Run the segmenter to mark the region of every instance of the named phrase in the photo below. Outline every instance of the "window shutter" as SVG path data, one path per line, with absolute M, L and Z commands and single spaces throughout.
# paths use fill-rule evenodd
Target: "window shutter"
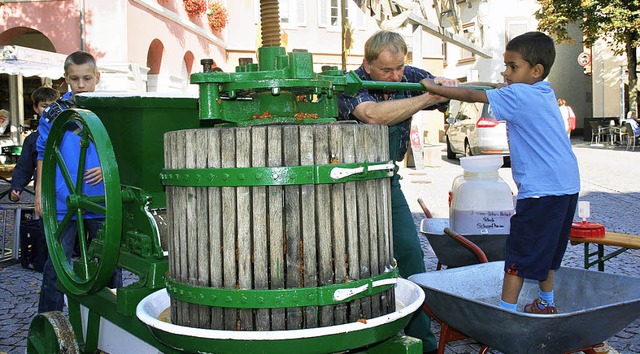
M 327 27 L 329 26 L 330 18 L 330 5 L 329 0 L 319 0 L 318 5 L 319 6 L 318 11 L 318 27 Z
M 306 1 L 304 0 L 297 0 L 296 5 L 296 24 L 299 26 L 306 26 L 307 22 L 306 13 Z
M 349 21 L 354 29 L 364 29 L 364 15 L 362 9 L 353 1 L 349 1 L 348 6 L 348 13 L 347 11 Z

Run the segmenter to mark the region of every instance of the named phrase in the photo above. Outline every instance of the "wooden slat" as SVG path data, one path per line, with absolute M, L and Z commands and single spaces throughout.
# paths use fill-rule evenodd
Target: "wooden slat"
M 346 255 L 345 210 L 344 200 L 345 198 L 345 187 L 343 183 L 329 185 L 330 193 L 331 230 L 334 273 L 334 283 L 339 284 L 347 282 L 347 259 Z M 330 125 L 329 140 L 330 151 L 328 155 L 337 162 L 343 154 L 343 130 L 348 128 L 340 124 Z M 334 310 L 334 318 L 335 324 L 341 324 L 348 323 L 348 304 L 337 304 Z
M 179 243 L 176 255 L 179 259 L 179 281 L 183 283 L 188 283 L 188 276 L 187 257 L 183 256 L 188 253 L 186 237 L 183 236 L 187 234 L 186 223 L 186 214 L 185 212 L 187 200 L 187 192 L 185 188 L 176 189 L 174 202 L 176 206 L 177 215 L 175 221 L 177 226 L 175 229 L 177 239 Z M 185 138 L 184 134 L 177 134 L 176 138 L 174 166 L 178 168 L 184 167 L 184 162 L 186 157 L 185 148 Z M 189 304 L 182 302 L 179 307 L 179 313 L 181 317 L 181 323 L 184 325 L 190 325 L 191 322 L 189 310 Z
M 379 227 L 380 231 L 378 240 L 379 244 L 380 264 L 380 273 L 393 266 L 392 233 L 392 226 L 390 183 L 388 179 L 381 179 L 376 181 L 376 188 L 378 191 L 378 200 L 377 204 L 380 222 Z M 378 125 L 376 131 L 376 139 L 377 145 L 375 149 L 378 153 L 376 161 L 389 161 L 388 127 L 385 125 Z M 395 293 L 393 287 L 383 296 L 381 296 L 382 306 L 381 310 L 383 314 L 390 313 L 395 311 Z
M 269 255 L 269 249 L 267 239 L 268 234 L 267 229 L 267 214 L 268 212 L 266 191 L 268 187 L 252 187 L 251 209 L 252 215 L 251 231 L 253 238 L 253 245 L 252 249 L 253 261 L 254 289 L 268 289 L 269 283 L 268 265 Z M 267 128 L 263 126 L 261 127 L 253 127 L 251 133 L 251 166 L 256 167 L 266 166 L 267 150 Z M 268 309 L 257 309 L 255 315 L 255 330 L 270 330 L 269 319 L 270 313 Z
M 252 289 L 253 285 L 253 281 L 251 259 L 252 253 L 251 214 L 251 210 L 250 187 L 236 187 L 237 235 L 237 249 L 236 253 L 238 257 L 238 285 L 239 289 Z M 251 157 L 251 128 L 242 127 L 244 128 L 236 128 L 236 167 L 250 167 Z M 240 330 L 254 330 L 253 321 L 253 314 L 251 309 L 240 309 Z
M 281 186 L 266 187 L 268 188 L 268 231 L 269 253 L 269 266 L 270 288 L 277 289 L 285 287 L 285 232 L 284 227 L 285 223 L 283 206 L 284 190 Z M 268 147 L 268 166 L 281 166 L 284 164 L 283 147 L 284 144 L 282 126 L 275 125 L 268 127 L 267 135 Z M 286 329 L 286 310 L 282 308 L 271 309 L 271 330 L 282 330 Z
M 197 187 L 195 190 L 196 201 L 194 214 L 190 215 L 193 220 L 189 223 L 194 223 L 196 228 L 197 260 L 197 280 L 196 285 L 206 287 L 210 287 L 209 240 L 209 219 L 208 188 L 204 187 Z M 195 168 L 207 168 L 207 151 L 202 148 L 207 146 L 207 131 L 203 129 L 195 130 Z M 211 308 L 207 306 L 198 306 L 199 320 L 199 328 L 211 329 Z
M 166 194 L 168 210 L 167 217 L 168 249 L 168 262 L 169 274 L 172 278 L 177 279 L 179 272 L 179 262 L 177 257 L 178 251 L 178 239 L 175 235 L 174 221 L 175 219 L 175 210 L 172 206 L 175 199 L 175 187 L 167 186 L 166 190 Z M 169 133 L 164 135 L 164 154 L 165 168 L 173 168 L 173 153 L 175 150 L 175 133 Z M 170 301 L 171 305 L 171 323 L 179 323 L 178 310 L 179 305 L 172 297 Z
M 313 287 L 318 286 L 318 257 L 316 237 L 316 231 L 319 230 L 319 225 L 316 225 L 316 211 L 317 213 L 315 185 L 301 185 L 301 207 L 302 243 L 304 287 Z M 315 164 L 314 155 L 314 138 L 315 126 L 300 126 L 300 165 L 306 166 Z M 318 327 L 318 306 L 310 306 L 305 308 L 304 315 L 304 328 L 313 328 Z
M 222 227 L 223 223 L 222 206 L 222 197 L 221 188 L 216 187 L 208 188 L 208 201 L 209 207 L 208 211 L 209 243 L 209 252 L 210 286 L 214 288 L 223 288 L 223 266 L 224 254 L 222 238 Z M 210 168 L 220 168 L 222 163 L 221 156 L 221 129 L 207 129 L 207 142 L 206 149 L 208 157 L 207 166 Z M 215 329 L 220 330 L 224 329 L 224 310 L 218 306 L 211 309 L 211 329 Z
M 288 289 L 301 287 L 301 254 L 300 256 L 301 230 L 302 227 L 300 217 L 301 201 L 301 188 L 298 186 L 287 186 L 285 189 L 285 201 L 284 205 L 285 211 L 286 259 L 286 286 Z M 298 166 L 300 163 L 299 146 L 306 142 L 301 142 L 299 138 L 298 126 L 283 126 L 283 143 L 287 147 L 283 146 L 284 154 L 284 162 L 285 166 Z M 301 308 L 288 308 L 286 312 L 287 326 L 289 330 L 302 328 L 302 317 Z
M 378 224 L 380 221 L 378 211 L 380 204 L 378 186 L 376 180 L 369 180 L 365 182 L 368 204 L 368 216 L 369 222 L 368 226 L 369 246 L 369 267 L 372 277 L 380 274 L 378 245 L 378 241 L 380 237 L 380 231 Z M 377 161 L 378 155 L 376 149 L 378 142 L 379 136 L 376 135 L 377 126 L 373 125 L 366 125 L 366 129 L 363 129 L 365 137 L 364 152 L 366 161 Z M 379 317 L 381 313 L 380 295 L 370 296 L 372 312 L 371 317 Z
M 318 250 L 318 261 L 320 284 L 322 286 L 330 285 L 334 284 L 334 268 L 332 248 L 331 206 L 330 193 L 330 185 L 324 184 L 320 184 L 315 186 L 316 196 L 316 203 Z M 315 163 L 318 165 L 325 165 L 329 163 L 330 156 L 329 145 L 329 130 L 327 125 L 315 126 L 315 138 L 314 151 Z M 333 317 L 334 311 L 333 306 L 320 306 L 319 321 L 321 327 L 330 326 L 336 324 Z
M 236 222 L 237 218 L 236 211 L 236 188 L 232 187 L 222 187 L 222 211 L 223 221 L 222 225 L 223 245 L 224 262 L 223 271 L 223 280 L 224 288 L 229 289 L 237 289 L 237 283 L 236 230 L 237 226 Z M 224 168 L 236 167 L 236 143 L 235 130 L 230 128 L 221 130 L 221 167 Z M 237 309 L 229 308 L 224 308 L 224 328 L 227 330 L 238 330 L 238 323 Z
M 185 226 L 186 232 L 182 239 L 186 244 L 186 258 L 183 253 L 181 260 L 185 260 L 186 272 L 186 276 L 185 283 L 196 286 L 199 279 L 199 272 L 198 268 L 200 264 L 198 257 L 198 252 L 197 224 L 200 218 L 196 210 L 196 187 L 187 187 L 180 190 L 182 191 L 185 204 L 184 214 L 185 218 Z M 195 155 L 198 148 L 195 136 L 196 130 L 189 130 L 180 135 L 184 137 L 185 158 L 181 163 L 184 168 L 192 169 L 196 167 L 196 159 Z M 187 304 L 188 314 L 186 319 L 189 326 L 194 327 L 200 327 L 199 318 L 200 320 L 199 306 L 195 304 Z
M 356 184 L 356 197 L 358 222 L 359 262 L 360 273 L 358 279 L 365 279 L 371 277 L 370 261 L 369 218 L 369 206 L 373 201 L 368 200 L 367 181 L 358 181 Z M 369 125 L 361 125 L 355 131 L 355 149 L 356 162 L 365 161 L 367 157 L 365 149 L 366 128 Z M 362 299 L 361 306 L 361 316 L 367 319 L 371 318 L 372 310 L 371 305 L 371 298 L 367 297 Z
M 344 186 L 344 191 L 345 231 L 347 252 L 348 278 L 351 280 L 356 280 L 360 278 L 360 246 L 358 228 L 359 225 L 358 220 L 357 191 L 356 186 L 358 182 L 347 182 Z M 343 129 L 343 152 L 342 159 L 338 162 L 345 163 L 354 163 L 356 160 L 356 152 L 355 131 L 357 126 L 354 124 L 350 124 Z M 361 306 L 362 300 L 358 299 L 349 303 L 349 322 L 354 322 L 361 318 Z

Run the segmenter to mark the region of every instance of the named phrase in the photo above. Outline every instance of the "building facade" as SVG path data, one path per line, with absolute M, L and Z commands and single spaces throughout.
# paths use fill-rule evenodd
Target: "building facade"
M 18 126 L 31 116 L 29 97 L 31 91 L 42 84 L 52 85 L 62 91 L 66 91 L 61 75 L 61 60 L 74 50 L 87 50 L 97 57 L 102 74 L 100 91 L 155 92 L 194 92 L 198 89 L 189 84 L 189 74 L 201 71 L 200 59 L 210 58 L 225 71 L 233 71 L 242 57 L 257 62 L 256 53 L 261 44 L 261 19 L 260 0 L 218 0 L 227 11 L 229 20 L 224 30 L 211 30 L 206 14 L 193 15 L 186 11 L 184 0 L 4 0 L 0 5 L 0 53 L 38 51 L 24 62 L 24 68 L 12 71 L 6 68 L 8 61 L 0 60 L 0 106 L 12 112 L 13 125 Z M 368 1 L 360 0 L 278 0 L 281 44 L 288 51 L 303 49 L 313 53 L 316 73 L 326 65 L 352 70 L 362 63 L 364 41 L 379 28 L 391 29 L 403 33 L 409 46 L 409 63 L 436 74 L 467 81 L 502 82 L 503 53 L 506 42 L 515 35 L 536 29 L 537 25 L 534 15 L 539 6 L 535 0 L 436 0 L 432 2 L 401 0 Z M 579 40 L 573 45 L 558 45 L 556 62 L 549 78 L 558 96 L 566 99 L 580 117 L 617 115 L 619 110 L 621 59 L 599 48 L 588 71 L 575 60 L 584 50 Z M 440 142 L 445 128 L 442 115 L 436 112 L 421 112 L 413 118 L 428 142 Z M 342 20 L 349 21 L 349 39 L 343 48 Z M 575 37 L 580 39 L 580 32 L 575 28 Z M 216 0 L 202 0 L 207 4 Z

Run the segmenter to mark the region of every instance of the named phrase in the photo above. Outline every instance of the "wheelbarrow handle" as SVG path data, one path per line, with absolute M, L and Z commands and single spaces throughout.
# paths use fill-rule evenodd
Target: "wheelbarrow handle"
M 487 263 L 488 259 L 482 249 L 474 243 L 468 239 L 461 235 L 457 233 L 453 230 L 448 227 L 444 229 L 444 234 L 450 237 L 473 253 L 478 259 L 480 263 Z
M 428 218 L 433 218 L 433 216 L 429 209 L 427 207 L 423 200 L 420 198 L 418 198 L 417 200 L 427 219 Z

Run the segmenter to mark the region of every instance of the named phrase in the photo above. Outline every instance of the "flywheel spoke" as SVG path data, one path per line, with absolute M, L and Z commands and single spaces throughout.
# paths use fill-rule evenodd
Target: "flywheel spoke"
M 73 182 L 66 163 L 58 147 L 56 147 L 54 151 L 55 156 L 57 163 L 59 167 L 65 183 L 70 193 L 74 191 L 75 190 Z

